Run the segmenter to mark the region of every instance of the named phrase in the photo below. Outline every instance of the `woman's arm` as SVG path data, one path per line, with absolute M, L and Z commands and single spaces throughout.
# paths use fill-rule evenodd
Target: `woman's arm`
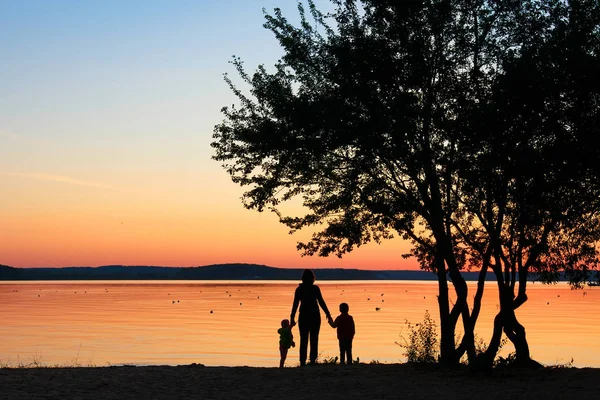
M 318 286 L 315 286 L 317 291 L 317 300 L 320 306 L 323 310 L 328 320 L 331 320 L 331 315 L 322 296 L 320 289 Z
M 290 321 L 292 323 L 296 322 L 295 321 L 295 314 L 296 314 L 300 299 L 300 297 L 299 286 L 295 291 L 293 304 L 291 312 Z

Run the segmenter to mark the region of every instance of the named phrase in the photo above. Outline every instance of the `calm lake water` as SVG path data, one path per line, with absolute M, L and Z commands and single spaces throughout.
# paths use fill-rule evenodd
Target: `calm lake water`
M 16 365 L 36 361 L 45 365 L 68 364 L 94 365 L 147 364 L 174 365 L 196 363 L 214 366 L 278 366 L 278 329 L 282 318 L 289 318 L 296 282 L 284 281 L 219 282 L 211 281 L 55 281 L 51 282 L 0 282 L 0 364 Z M 337 316 L 339 303 L 347 301 L 357 326 L 352 354 L 363 361 L 404 362 L 403 349 L 394 343 L 408 334 L 405 321 L 422 322 L 426 309 L 439 322 L 436 299 L 437 287 L 436 282 L 410 281 L 317 281 L 332 315 Z M 528 286 L 529 301 L 518 310 L 517 316 L 526 328 L 533 358 L 547 365 L 569 362 L 573 358 L 575 367 L 600 366 L 600 287 L 574 291 L 566 285 L 544 286 L 538 283 Z M 491 334 L 493 317 L 497 311 L 497 293 L 494 283 L 488 282 L 482 311 L 477 324 L 476 335 L 488 341 Z M 337 355 L 337 342 L 334 330 L 329 327 L 323 317 L 319 349 L 322 358 Z M 286 365 L 298 365 L 298 348 L 291 349 Z M 514 350 L 509 343 L 500 353 L 505 355 Z M 470 284 L 471 300 L 474 292 L 474 284 Z M 296 339 L 300 336 L 294 327 Z

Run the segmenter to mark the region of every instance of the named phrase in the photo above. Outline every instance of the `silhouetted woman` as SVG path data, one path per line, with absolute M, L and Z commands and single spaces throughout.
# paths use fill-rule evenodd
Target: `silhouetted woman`
M 310 362 L 315 363 L 318 356 L 318 337 L 320 329 L 321 321 L 319 306 L 323 309 L 328 321 L 332 321 L 330 313 L 324 301 L 319 287 L 314 285 L 315 277 L 313 271 L 309 269 L 305 269 L 302 275 L 302 282 L 295 290 L 294 300 L 290 320 L 295 322 L 295 315 L 299 305 L 300 307 L 298 325 L 299 325 L 300 339 L 299 357 L 301 366 L 305 365 L 307 356 L 307 348 L 310 339 Z

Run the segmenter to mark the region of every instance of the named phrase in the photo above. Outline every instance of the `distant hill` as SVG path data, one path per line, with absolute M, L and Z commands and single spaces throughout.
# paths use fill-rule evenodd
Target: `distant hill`
M 220 264 L 196 267 L 129 266 L 115 265 L 95 267 L 32 268 L 17 268 L 0 265 L 0 281 L 21 280 L 299 280 L 304 269 L 290 269 L 251 264 Z M 336 268 L 338 269 L 319 269 L 315 270 L 318 280 L 436 280 L 436 276 L 430 272 L 416 270 L 365 270 Z M 477 272 L 468 272 L 464 274 L 466 280 L 477 280 Z M 488 279 L 492 280 L 493 276 L 489 274 Z

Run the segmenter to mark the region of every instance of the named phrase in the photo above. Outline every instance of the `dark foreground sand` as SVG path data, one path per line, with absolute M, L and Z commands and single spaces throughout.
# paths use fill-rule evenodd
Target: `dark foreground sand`
M 600 398 L 600 369 L 576 368 L 529 370 L 500 370 L 490 376 L 476 375 L 464 370 L 448 370 L 438 367 L 403 364 L 389 365 L 361 365 L 352 366 L 324 365 L 279 369 L 275 368 L 179 366 L 68 368 L 0 369 L 0 399 L 229 399 L 452 399 L 596 399 Z

